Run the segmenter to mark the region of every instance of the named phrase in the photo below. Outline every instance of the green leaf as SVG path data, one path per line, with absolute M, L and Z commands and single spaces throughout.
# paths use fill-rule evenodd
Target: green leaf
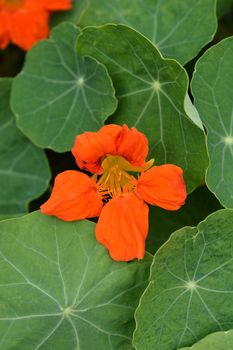
M 88 0 L 73 0 L 72 3 L 72 9 L 68 11 L 61 11 L 53 13 L 50 22 L 50 26 L 52 26 L 52 27 L 59 24 L 60 22 L 64 21 L 68 21 L 73 23 L 76 24 L 78 23 L 82 14 L 86 9 L 88 5 Z
M 90 5 L 81 17 L 80 24 L 83 27 L 110 23 L 125 24 L 130 26 L 139 31 L 153 42 L 159 49 L 164 56 L 174 58 L 183 64 L 195 57 L 202 47 L 207 43 L 212 40 L 217 27 L 216 8 L 215 0 L 188 0 L 184 1 L 176 0 L 168 0 L 164 1 L 158 0 L 123 0 L 90 0 Z
M 233 330 L 229 330 L 229 331 L 216 332 L 209 335 L 192 346 L 190 347 L 186 347 L 179 350 L 187 350 L 191 349 L 196 350 L 208 350 L 206 349 L 213 350 L 232 350 L 233 338 Z
M 115 111 L 117 103 L 114 92 L 111 80 L 104 66 L 90 58 L 83 58 L 77 55 L 75 51 L 75 44 L 80 30 L 70 23 L 64 23 L 53 29 L 51 39 L 42 41 L 31 49 L 28 53 L 24 67 L 22 71 L 14 81 L 13 86 L 11 105 L 17 117 L 17 124 L 22 131 L 26 135 L 37 145 L 41 147 L 47 147 L 59 152 L 70 150 L 73 145 L 75 137 L 78 134 L 88 130 L 96 130 L 103 125 L 106 118 Z
M 163 59 L 155 47 L 144 37 L 129 27 L 118 25 L 106 25 L 99 28 L 90 28 L 84 29 L 78 40 L 78 49 L 82 54 L 92 56 L 106 65 L 113 81 L 119 103 L 119 107 L 111 121 L 120 124 L 124 123 L 136 127 L 148 136 L 150 147 L 150 156 L 155 157 L 157 164 L 170 163 L 177 164 L 183 168 L 187 185 L 189 191 L 193 190 L 201 181 L 207 165 L 207 158 L 204 133 L 185 116 L 184 101 L 187 91 L 188 79 L 185 70 L 174 60 Z
M 192 91 L 195 98 L 195 105 L 207 130 L 207 144 L 210 160 L 209 168 L 207 172 L 206 183 L 209 188 L 218 198 L 225 207 L 233 208 L 233 115 L 233 101 L 232 97 L 233 83 L 233 67 L 232 63 L 233 57 L 233 38 L 231 37 L 210 48 L 200 59 L 196 64 L 194 76 L 192 82 Z
M 186 227 L 174 233 L 169 240 L 155 255 L 150 276 L 150 283 L 143 295 L 136 313 L 137 328 L 134 337 L 134 344 L 138 350 L 174 350 L 183 346 L 189 346 L 210 333 L 222 330 L 227 330 L 233 326 L 233 294 L 232 285 L 233 263 L 232 245 L 233 241 L 233 210 L 226 209 L 213 213 L 196 227 Z
M 149 254 L 142 260 L 129 263 L 121 263 L 113 261 L 109 256 L 106 249 L 96 241 L 94 234 L 95 224 L 88 221 L 82 221 L 69 223 L 35 212 L 22 218 L 9 220 L 0 222 L 0 254 L 1 258 L 0 281 L 0 340 L 1 348 L 5 350 L 21 349 L 26 350 L 38 349 L 75 350 L 88 350 L 92 349 L 101 350 L 130 350 L 132 332 L 134 328 L 134 311 L 140 295 L 147 284 L 148 272 L 151 261 Z
M 50 178 L 50 172 L 47 160 L 43 151 L 35 146 L 28 140 L 23 135 L 17 128 L 15 124 L 15 118 L 10 108 L 9 103 L 12 79 L 0 79 L 0 137 L 1 141 L 0 146 L 0 214 L 5 216 L 13 214 L 22 213 L 27 211 L 29 201 L 41 195 L 47 189 Z
M 197 125 L 200 129 L 204 131 L 203 125 L 202 123 L 199 115 L 198 112 L 195 107 L 192 103 L 188 93 L 185 96 L 184 105 L 184 109 L 187 115 L 192 121 L 195 125 Z
M 170 211 L 154 206 L 150 206 L 149 219 L 149 233 L 146 242 L 146 248 L 150 253 L 154 254 L 162 244 L 164 244 L 173 232 L 185 226 L 196 226 L 200 221 L 204 220 L 207 216 L 213 212 L 222 208 L 219 202 L 213 194 L 204 186 L 198 188 L 192 193 L 188 196 L 185 205 L 181 207 L 178 211 Z

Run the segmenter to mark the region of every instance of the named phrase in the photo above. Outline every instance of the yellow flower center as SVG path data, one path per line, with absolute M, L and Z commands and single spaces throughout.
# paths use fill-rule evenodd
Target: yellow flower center
M 143 167 L 134 166 L 124 158 L 120 156 L 115 156 L 109 155 L 102 161 L 103 174 L 97 182 L 97 188 L 99 192 L 103 199 L 108 199 L 112 197 L 115 197 L 125 192 L 131 192 L 135 190 L 137 180 L 134 176 L 130 174 L 131 172 L 138 173 L 143 172 L 148 169 L 153 165 L 154 159 L 152 159 L 146 163 Z

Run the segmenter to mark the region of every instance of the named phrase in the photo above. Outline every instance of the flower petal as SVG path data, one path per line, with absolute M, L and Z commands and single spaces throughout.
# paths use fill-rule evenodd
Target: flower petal
M 11 21 L 9 30 L 11 39 L 12 42 L 20 47 L 25 50 L 29 50 L 32 46 L 34 44 L 38 41 L 47 37 L 49 32 L 48 22 L 49 18 L 47 11 L 32 12 L 26 8 L 15 12 L 11 17 Z
M 56 177 L 51 196 L 48 201 L 41 206 L 41 212 L 48 215 L 53 215 L 65 221 L 81 220 L 82 219 L 92 217 L 99 216 L 103 205 L 101 198 L 97 192 L 95 181 L 81 172 L 69 170 L 71 171 L 66 171 L 60 174 Z
M 37 5 L 44 9 L 51 11 L 66 10 L 68 10 L 72 8 L 72 4 L 71 0 L 39 0 Z M 31 2 L 33 2 L 30 0 L 26 0 Z
M 72 152 L 74 156 L 79 167 L 83 169 L 87 170 L 93 173 L 100 174 L 102 173 L 101 161 L 103 157 L 107 154 L 115 154 L 116 150 L 115 141 L 118 135 L 121 130 L 120 126 L 112 124 L 113 125 L 107 125 L 103 127 L 97 132 L 86 132 L 82 134 L 77 136 L 75 142 Z
M 127 125 L 123 125 L 120 133 L 117 140 L 117 155 L 119 155 L 127 159 L 132 165 L 137 166 L 143 166 L 145 163 L 146 158 L 148 154 L 148 141 L 146 137 L 143 133 L 139 132 L 135 127 L 129 129 Z
M 2 11 L 1 13 L 0 11 L 0 49 L 4 49 L 9 43 L 10 39 L 9 30 L 9 16 L 7 12 Z M 1 6 L 1 2 L 0 4 Z
M 162 208 L 169 210 L 176 210 L 180 208 L 184 203 L 187 195 L 185 183 L 183 177 L 183 172 L 181 168 L 177 166 L 170 164 L 159 166 L 155 166 L 150 169 L 141 175 L 138 179 L 137 187 L 136 191 L 138 195 L 150 204 L 156 205 Z
M 131 192 L 132 193 L 126 193 L 118 197 L 111 199 L 104 207 L 102 211 L 96 227 L 96 239 L 108 249 L 111 256 L 114 260 L 121 261 L 129 261 L 136 258 L 141 259 L 144 257 L 145 251 L 145 241 L 148 231 L 148 207 L 144 201 Z

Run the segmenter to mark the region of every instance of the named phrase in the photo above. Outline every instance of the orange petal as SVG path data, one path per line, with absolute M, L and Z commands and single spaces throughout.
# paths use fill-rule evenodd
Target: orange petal
M 93 173 L 100 174 L 102 173 L 101 162 L 103 157 L 107 154 L 115 154 L 116 150 L 115 141 L 118 135 L 121 130 L 120 126 L 111 124 L 113 125 L 107 125 L 103 127 L 97 132 L 86 132 L 82 134 L 77 136 L 75 142 L 72 152 L 75 158 L 78 165 L 81 169 L 85 169 Z
M 183 177 L 183 172 L 181 168 L 177 166 L 170 164 L 159 166 L 155 166 L 150 169 L 141 175 L 138 179 L 137 187 L 136 191 L 139 196 L 149 203 L 160 207 L 169 210 L 176 210 L 180 208 L 184 203 L 187 195 L 185 183 Z
M 25 8 L 20 11 L 16 11 L 11 17 L 10 32 L 11 41 L 20 47 L 25 50 L 29 50 L 36 42 L 47 37 L 49 32 L 48 22 L 49 18 L 48 14 L 44 11 L 36 12 L 31 12 Z
M 49 11 L 67 10 L 68 10 L 72 8 L 72 1 L 70 0 L 37 0 L 37 3 L 35 3 L 35 6 L 39 6 L 41 8 L 45 9 Z M 27 0 L 28 3 L 33 3 L 33 0 Z
M 8 35 L 6 34 L 2 35 L 0 32 L 0 49 L 5 49 L 8 45 L 10 41 L 10 39 Z
M 145 241 L 148 231 L 148 207 L 144 201 L 131 192 L 132 193 L 126 193 L 118 197 L 111 199 L 104 207 L 102 211 L 96 227 L 96 239 L 108 249 L 111 256 L 114 260 L 121 261 L 129 261 L 136 258 L 141 259 L 144 257 L 145 251 Z
M 10 39 L 9 28 L 9 15 L 6 11 L 4 12 L 0 12 L 0 49 L 4 49 L 9 43 Z M 0 1 L 0 5 L 1 7 L 1 3 Z
M 48 215 L 53 215 L 65 221 L 81 220 L 85 218 L 99 216 L 103 205 L 101 198 L 97 192 L 95 181 L 81 172 L 69 170 L 71 171 L 66 171 L 60 174 L 56 177 L 51 196 L 48 201 L 41 206 L 41 212 Z
M 127 125 L 123 125 L 122 129 L 118 137 L 117 142 L 117 154 L 127 159 L 132 165 L 139 166 L 143 166 L 145 163 L 146 158 L 148 154 L 148 141 L 146 137 L 143 133 L 139 132 L 135 127 L 129 129 Z

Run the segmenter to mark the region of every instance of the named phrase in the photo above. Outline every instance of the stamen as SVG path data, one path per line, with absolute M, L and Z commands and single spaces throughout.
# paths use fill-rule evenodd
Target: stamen
M 103 161 L 101 165 L 104 171 L 102 176 L 97 180 L 97 176 L 93 177 L 97 183 L 97 188 L 99 193 L 104 201 L 108 201 L 110 198 L 118 196 L 126 192 L 131 192 L 135 190 L 137 180 L 134 176 L 128 173 L 128 171 L 138 173 L 142 172 L 147 169 L 153 164 L 153 160 L 146 163 L 144 167 L 133 166 L 132 164 L 122 157 L 118 156 L 112 156 L 108 155 Z

